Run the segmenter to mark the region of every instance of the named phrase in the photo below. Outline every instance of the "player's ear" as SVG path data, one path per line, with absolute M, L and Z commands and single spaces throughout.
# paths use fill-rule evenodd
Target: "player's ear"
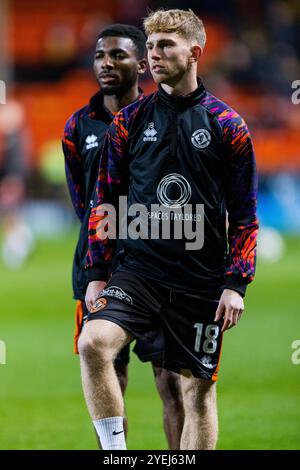
M 147 61 L 145 58 L 141 60 L 139 60 L 138 65 L 138 73 L 139 75 L 143 75 L 146 72 L 148 64 L 147 65 Z
M 191 55 L 189 59 L 189 62 L 192 63 L 198 62 L 203 52 L 203 50 L 201 46 L 197 44 L 191 47 Z

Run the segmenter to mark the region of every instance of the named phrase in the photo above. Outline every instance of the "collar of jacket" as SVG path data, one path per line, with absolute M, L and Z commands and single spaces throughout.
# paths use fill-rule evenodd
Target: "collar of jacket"
M 100 89 L 96 94 L 91 97 L 89 104 L 90 112 L 89 114 L 91 119 L 107 121 L 110 123 L 113 120 L 114 116 L 104 105 L 104 96 Z M 145 96 L 142 89 L 140 87 L 139 89 L 139 93 L 138 100 L 142 100 Z
M 167 106 L 173 109 L 182 110 L 186 109 L 193 106 L 199 102 L 201 97 L 205 92 L 205 88 L 201 80 L 197 78 L 198 82 L 198 88 L 188 95 L 184 96 L 174 96 L 169 94 L 163 89 L 161 85 L 159 85 L 158 93 L 157 93 L 159 101 L 160 101 Z

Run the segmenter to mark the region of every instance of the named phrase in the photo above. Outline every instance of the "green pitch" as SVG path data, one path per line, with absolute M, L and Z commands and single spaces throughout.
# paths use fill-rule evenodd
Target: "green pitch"
M 0 266 L 1 304 L 0 340 L 5 341 L 7 352 L 7 365 L 0 365 L 0 418 L 1 426 L 0 449 L 96 449 L 93 430 L 83 401 L 79 373 L 78 357 L 72 354 L 72 343 L 74 303 L 71 299 L 70 278 L 70 267 L 75 238 L 71 236 L 67 239 L 39 243 L 35 252 L 25 267 L 16 273 L 7 272 Z M 239 326 L 225 334 L 218 391 L 220 430 L 218 449 L 300 449 L 300 365 L 292 365 L 292 342 L 300 337 L 299 293 L 300 283 L 300 243 L 296 240 L 288 240 L 286 256 L 274 265 L 258 264 L 256 282 L 249 288 L 246 300 L 246 311 Z M 154 386 L 150 365 L 140 364 L 132 354 L 126 403 L 129 420 L 128 449 L 166 449 L 166 443 L 162 427 L 162 408 Z

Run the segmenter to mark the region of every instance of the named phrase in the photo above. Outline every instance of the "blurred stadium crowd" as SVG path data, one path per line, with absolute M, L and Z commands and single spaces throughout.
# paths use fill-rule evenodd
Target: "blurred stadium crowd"
M 249 125 L 255 144 L 260 180 L 259 216 L 263 225 L 287 232 L 300 233 L 300 106 L 292 103 L 292 83 L 300 78 L 300 2 L 296 0 L 254 0 L 250 2 L 233 0 L 172 0 L 168 1 L 150 0 L 64 0 L 0 0 L 0 78 L 7 84 L 7 104 L 0 106 L 0 213 L 5 227 L 11 227 L 13 214 L 21 205 L 33 232 L 43 231 L 48 234 L 63 229 L 73 218 L 68 209 L 68 197 L 65 189 L 63 160 L 60 141 L 65 122 L 72 112 L 85 104 L 98 87 L 91 69 L 96 38 L 100 30 L 109 23 L 122 22 L 139 26 L 148 9 L 165 8 L 192 8 L 204 21 L 207 31 L 207 47 L 199 66 L 199 72 L 207 88 L 241 113 Z M 154 87 L 149 73 L 141 85 L 146 93 L 152 92 Z M 28 232 L 29 246 L 33 242 Z M 39 223 L 44 216 L 44 224 Z

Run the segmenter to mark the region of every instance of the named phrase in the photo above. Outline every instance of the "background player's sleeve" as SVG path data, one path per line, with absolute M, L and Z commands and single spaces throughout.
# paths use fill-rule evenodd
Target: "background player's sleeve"
M 255 158 L 251 138 L 247 127 L 243 119 L 237 113 L 232 112 L 229 120 L 225 123 L 224 130 L 224 135 L 226 151 L 226 160 L 225 164 L 226 180 L 225 194 L 226 198 L 226 206 L 228 213 L 228 262 L 226 272 L 225 288 L 232 289 L 238 291 L 241 295 L 245 294 L 247 284 L 253 280 L 255 272 L 256 254 L 256 243 L 258 231 L 258 221 L 256 216 L 257 196 L 257 180 Z
M 85 212 L 85 177 L 83 161 L 78 149 L 78 140 L 76 124 L 76 115 L 73 115 L 67 122 L 64 131 L 62 142 L 63 149 L 65 160 L 65 169 L 67 182 L 73 206 L 78 217 L 82 222 Z
M 99 172 L 96 187 L 94 202 L 94 206 L 91 212 L 89 222 L 89 247 L 86 262 L 86 267 L 88 271 L 88 281 L 99 280 L 107 281 L 108 276 L 109 266 L 115 252 L 116 240 L 109 237 L 103 239 L 103 229 L 106 225 L 103 222 L 108 214 L 113 222 L 114 218 L 113 211 L 104 210 L 104 205 L 109 204 L 114 206 L 117 219 L 118 219 L 118 212 L 119 196 L 128 194 L 128 166 L 126 163 L 126 146 L 128 133 L 123 112 L 119 112 L 116 116 L 106 135 L 99 166 Z

